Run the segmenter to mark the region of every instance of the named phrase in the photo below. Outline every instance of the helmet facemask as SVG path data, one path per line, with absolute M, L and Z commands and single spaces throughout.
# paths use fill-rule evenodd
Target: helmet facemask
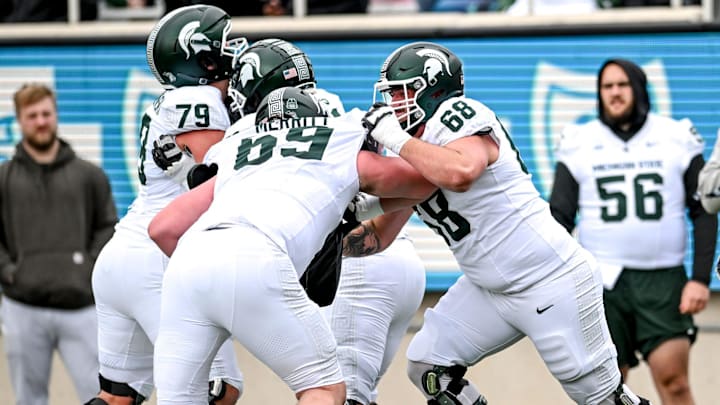
M 395 111 L 395 114 L 402 128 L 406 131 L 411 131 L 424 121 L 426 114 L 418 102 L 418 98 L 422 96 L 423 92 L 428 86 L 424 78 L 420 77 L 414 77 L 403 80 L 390 80 L 382 79 L 375 84 L 375 89 L 373 103 L 377 101 L 379 95 L 382 100 Z M 405 96 L 402 98 L 392 96 L 397 92 Z
M 246 102 L 246 97 L 240 92 L 231 85 L 228 88 L 228 96 L 230 100 L 228 107 L 228 111 L 233 122 L 245 116 L 243 109 Z
M 232 28 L 232 24 L 230 20 L 228 22 L 223 30 L 222 40 L 222 44 L 220 49 L 221 55 L 231 58 L 230 61 L 234 62 L 236 57 L 246 50 L 249 46 L 247 39 L 245 37 L 241 37 L 230 39 L 228 37 Z

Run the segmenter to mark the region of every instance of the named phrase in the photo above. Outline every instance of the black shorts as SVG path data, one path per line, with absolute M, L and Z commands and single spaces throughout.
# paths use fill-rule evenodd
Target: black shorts
M 697 332 L 691 315 L 680 313 L 679 308 L 682 291 L 688 280 L 684 266 L 651 270 L 623 269 L 621 274 L 613 290 L 605 290 L 604 295 L 605 310 L 609 328 L 618 352 L 618 365 L 623 366 L 636 367 L 639 363 L 636 353 L 640 353 L 646 361 L 649 354 L 663 342 L 674 338 L 685 337 L 694 342 Z

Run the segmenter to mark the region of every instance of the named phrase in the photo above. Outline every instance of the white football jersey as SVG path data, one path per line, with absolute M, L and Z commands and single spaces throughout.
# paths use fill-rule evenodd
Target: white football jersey
M 579 185 L 579 204 L 578 237 L 581 245 L 595 255 L 599 262 L 627 267 L 646 269 L 675 266 L 683 264 L 686 246 L 686 196 L 683 177 L 692 159 L 704 150 L 704 141 L 695 131 L 688 120 L 678 121 L 650 113 L 645 124 L 627 143 L 623 141 L 597 119 L 581 126 L 571 126 L 563 134 L 556 151 L 557 160 L 565 164 Z
M 364 138 L 364 131 L 360 123 L 363 112 L 354 110 L 338 118 L 328 117 L 302 118 L 298 120 L 275 121 L 257 126 L 240 128 L 235 132 L 231 132 L 217 145 L 215 158 L 219 166 L 212 205 L 193 227 L 197 230 L 240 224 L 249 224 L 259 229 L 287 252 L 299 272 L 303 272 L 316 252 L 320 249 L 327 234 L 337 226 L 347 205 L 359 189 L 357 166 L 357 155 Z
M 337 117 L 345 113 L 344 107 L 339 97 L 335 94 L 319 88 L 312 88 L 311 92 L 328 115 L 332 117 Z M 245 115 L 231 125 L 226 131 L 225 137 L 240 131 L 245 128 L 251 127 L 255 127 L 255 113 L 251 113 Z M 214 144 L 207 152 L 204 159 L 204 164 L 217 163 L 218 150 L 223 146 L 220 144 Z
M 116 226 L 116 231 L 127 231 L 147 236 L 147 227 L 153 216 L 179 195 L 187 191 L 187 187 L 176 182 L 166 175 L 163 170 L 156 165 L 151 154 L 153 144 L 162 134 L 175 135 L 197 130 L 226 130 L 230 124 L 228 114 L 223 102 L 220 90 L 212 86 L 189 86 L 170 90 L 164 93 L 146 110 L 141 122 L 138 168 L 139 183 L 138 194 L 126 214 Z
M 415 207 L 421 219 L 447 242 L 464 274 L 476 284 L 494 291 L 510 292 L 522 290 L 557 271 L 562 271 L 564 263 L 579 249 L 579 245 L 551 216 L 548 204 L 540 197 L 512 141 L 493 111 L 478 101 L 463 97 L 454 97 L 443 102 L 427 123 L 421 139 L 429 143 L 442 146 L 460 138 L 488 132 L 499 146 L 499 156 L 472 185 L 466 192 L 459 193 L 443 189 L 437 191 L 431 198 Z

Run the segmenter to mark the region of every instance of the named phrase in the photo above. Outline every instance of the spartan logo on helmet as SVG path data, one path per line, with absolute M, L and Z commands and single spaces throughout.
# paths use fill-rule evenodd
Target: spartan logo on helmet
M 429 85 L 432 86 L 436 85 L 438 81 L 437 75 L 442 73 L 451 76 L 449 61 L 445 55 L 438 51 L 431 49 L 422 49 L 417 52 L 418 57 L 427 57 L 424 64 L 423 73 L 427 76 Z
M 240 59 L 237 65 L 239 72 L 240 86 L 245 87 L 249 81 L 255 80 L 257 78 L 262 78 L 263 76 L 260 72 L 260 68 L 261 62 L 260 58 L 256 53 L 252 52 L 246 52 Z
M 211 51 L 211 46 L 212 42 L 203 32 L 196 32 L 196 30 L 200 25 L 200 21 L 193 21 L 186 24 L 180 31 L 178 37 L 178 43 L 180 47 L 186 54 L 186 60 L 189 60 L 190 57 L 193 54 L 197 54 L 202 51 Z M 191 54 L 191 48 L 193 53 Z

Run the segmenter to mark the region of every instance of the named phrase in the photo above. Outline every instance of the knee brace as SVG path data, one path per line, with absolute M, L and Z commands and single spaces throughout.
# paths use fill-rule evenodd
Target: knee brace
M 428 400 L 428 405 L 487 405 L 487 401 L 474 385 L 463 377 L 468 368 L 458 365 L 454 365 L 449 367 L 428 365 L 424 363 L 410 361 L 408 365 L 408 374 L 413 383 L 421 389 Z
M 221 377 L 216 377 L 209 381 L 208 397 L 208 401 L 209 405 L 213 405 L 220 401 L 228 396 L 228 387 L 235 389 L 229 394 L 233 397 L 237 396 L 234 403 L 239 399 L 243 392 L 243 387 L 242 383 L 238 384 L 238 385 L 230 383 L 226 381 Z M 235 390 L 238 390 L 236 395 Z
M 129 397 L 133 399 L 133 405 L 139 405 L 145 401 L 145 397 L 140 394 L 126 383 L 120 383 L 113 381 L 107 379 L 100 374 L 99 373 L 100 388 L 104 391 L 112 395 L 124 397 Z
M 633 393 L 626 385 L 621 382 L 620 386 L 617 389 L 613 394 L 614 400 L 614 405 L 651 405 L 647 399 L 640 397 Z
M 221 400 L 225 395 L 227 391 L 226 384 L 221 378 L 214 378 L 213 380 L 209 381 L 208 402 L 211 405 L 215 404 L 215 401 Z

